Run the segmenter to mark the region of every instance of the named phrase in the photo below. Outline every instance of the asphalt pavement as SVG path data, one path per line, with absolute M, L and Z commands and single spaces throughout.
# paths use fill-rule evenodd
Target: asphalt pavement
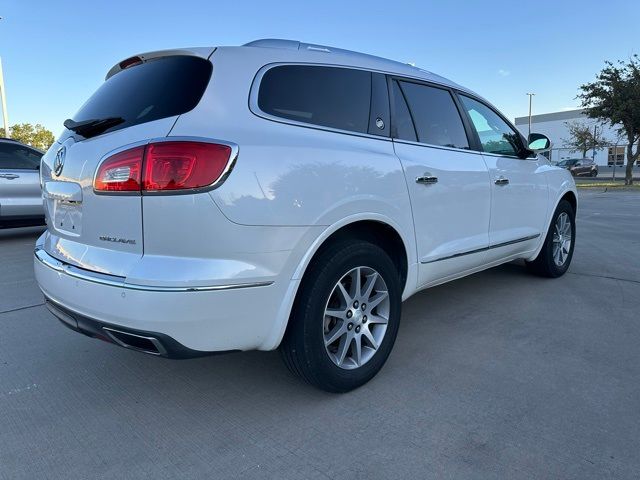
M 380 479 L 403 478 L 554 479 L 640 478 L 640 199 L 638 192 L 580 192 L 576 250 L 569 273 L 554 281 L 530 276 L 518 261 L 419 293 L 404 303 L 399 337 L 387 364 L 373 381 L 350 394 L 334 395 L 317 391 L 290 375 L 275 352 L 251 352 L 179 361 L 154 358 L 91 339 L 64 328 L 44 307 L 32 274 L 32 250 L 41 229 L 0 230 L 0 479 L 175 478 Z

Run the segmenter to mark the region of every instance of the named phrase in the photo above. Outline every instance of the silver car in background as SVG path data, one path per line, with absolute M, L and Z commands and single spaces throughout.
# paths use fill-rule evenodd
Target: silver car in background
M 40 163 L 43 152 L 39 150 L 11 139 L 0 138 L 0 228 L 36 225 L 44 225 L 44 214 L 39 175 Z

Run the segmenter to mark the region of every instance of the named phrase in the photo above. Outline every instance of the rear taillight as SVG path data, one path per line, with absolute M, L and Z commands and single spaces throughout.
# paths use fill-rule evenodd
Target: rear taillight
M 95 191 L 112 192 L 142 191 L 155 192 L 197 189 L 215 184 L 224 173 L 231 158 L 232 148 L 227 145 L 186 141 L 155 142 L 121 152 L 103 161 L 98 170 L 94 184 Z
M 231 148 L 227 145 L 193 142 L 160 142 L 148 145 L 145 157 L 143 181 L 143 190 L 152 191 L 192 189 L 210 185 L 220 178 L 229 160 L 231 153 Z
M 141 146 L 118 153 L 110 157 L 101 163 L 96 174 L 94 185 L 95 191 L 112 192 L 133 192 L 141 190 L 141 174 L 145 147 Z

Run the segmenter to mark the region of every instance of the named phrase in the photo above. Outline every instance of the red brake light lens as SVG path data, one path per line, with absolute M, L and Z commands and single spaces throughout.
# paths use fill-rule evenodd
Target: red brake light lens
M 214 184 L 223 174 L 231 158 L 232 150 L 230 146 L 210 143 L 183 141 L 170 141 L 153 143 L 123 151 L 103 161 L 99 167 L 95 178 L 94 189 L 103 192 L 133 192 L 150 191 L 155 192 L 196 189 Z
M 143 191 L 158 191 L 192 189 L 208 186 L 218 180 L 224 171 L 230 158 L 231 152 L 231 147 L 217 144 L 181 141 L 174 142 L 159 142 L 148 145 L 145 157 L 143 181 Z
M 127 192 L 140 191 L 141 187 L 141 179 L 142 165 L 145 147 L 141 146 L 118 153 L 107 159 L 100 165 L 95 178 L 94 187 L 96 191 L 113 192 Z
M 123 70 L 130 67 L 138 65 L 143 63 L 143 59 L 138 56 L 134 56 L 124 60 L 119 63 L 119 67 Z

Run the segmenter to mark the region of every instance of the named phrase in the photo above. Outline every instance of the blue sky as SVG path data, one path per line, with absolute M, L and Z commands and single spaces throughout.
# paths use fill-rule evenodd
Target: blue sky
M 579 1 L 575 0 L 505 1 L 383 1 L 371 0 L 356 2 L 325 0 L 316 2 L 292 1 L 127 0 L 91 1 L 1 0 L 0 6 L 0 55 L 4 67 L 10 123 L 41 123 L 59 134 L 64 119 L 70 117 L 103 80 L 107 70 L 119 60 L 144 51 L 185 46 L 238 45 L 257 38 L 287 38 L 351 49 L 408 62 L 450 78 L 489 99 L 511 118 L 528 114 L 527 92 L 535 92 L 534 114 L 576 107 L 575 97 L 580 84 L 594 79 L 606 59 L 625 59 L 634 53 L 640 53 L 640 4 L 637 0 Z

